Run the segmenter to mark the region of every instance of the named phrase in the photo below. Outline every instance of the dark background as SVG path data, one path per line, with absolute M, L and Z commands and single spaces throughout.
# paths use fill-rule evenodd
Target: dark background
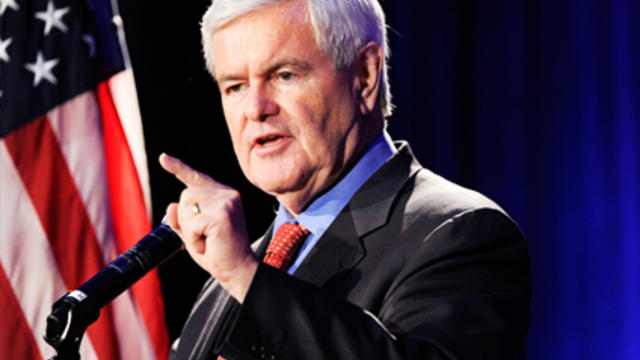
M 388 128 L 393 137 L 407 139 L 425 166 L 457 182 L 487 194 L 503 206 L 522 227 L 529 240 L 533 266 L 534 288 L 529 345 L 529 359 L 640 359 L 640 265 L 636 259 L 640 256 L 640 29 L 640 2 L 634 0 L 442 1 L 387 1 L 382 2 L 388 17 L 392 53 L 390 77 L 396 110 Z M 141 102 L 156 224 L 168 203 L 178 198 L 182 187 L 173 177 L 162 172 L 155 159 L 163 151 L 182 158 L 196 168 L 241 191 L 251 236 L 259 237 L 271 221 L 275 202 L 248 184 L 237 166 L 221 111 L 217 89 L 205 70 L 200 50 L 199 21 L 209 0 L 182 1 L 119 1 Z M 205 276 L 183 253 L 160 267 L 170 336 L 176 338 Z

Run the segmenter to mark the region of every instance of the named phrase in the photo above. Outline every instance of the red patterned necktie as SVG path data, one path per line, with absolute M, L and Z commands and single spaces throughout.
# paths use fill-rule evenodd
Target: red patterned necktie
M 285 223 L 280 226 L 269 245 L 266 252 L 263 262 L 278 269 L 286 270 L 296 257 L 299 250 L 304 240 L 310 233 L 305 227 L 299 224 Z
M 263 259 L 264 263 L 272 266 L 278 269 L 286 270 L 296 257 L 299 250 L 304 240 L 310 233 L 305 227 L 299 224 L 287 223 L 283 223 L 276 232 L 268 247 L 265 255 Z M 225 360 L 221 355 L 216 360 Z

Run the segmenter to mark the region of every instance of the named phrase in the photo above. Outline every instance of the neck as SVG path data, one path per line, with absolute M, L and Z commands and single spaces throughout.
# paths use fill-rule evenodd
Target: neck
M 384 121 L 381 115 L 379 119 L 369 118 L 365 119 L 376 125 L 367 127 L 359 135 L 359 139 L 350 152 L 345 152 L 345 158 L 347 159 L 340 163 L 339 169 L 330 175 L 332 176 L 327 177 L 323 184 L 310 184 L 299 191 L 276 195 L 277 200 L 286 208 L 293 217 L 297 217 L 309 205 L 317 198 L 333 187 L 336 184 L 351 170 L 364 154 L 366 150 L 382 132 L 384 128 Z M 308 189 L 316 189 L 314 192 Z

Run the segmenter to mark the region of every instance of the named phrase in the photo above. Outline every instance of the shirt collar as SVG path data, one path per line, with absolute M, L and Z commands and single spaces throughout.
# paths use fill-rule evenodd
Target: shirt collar
M 316 239 L 320 237 L 346 205 L 356 192 L 376 170 L 380 168 L 397 150 L 387 132 L 383 131 L 365 151 L 363 155 L 353 168 L 335 185 L 325 193 L 316 199 L 295 219 L 281 203 L 274 224 L 274 232 L 285 222 L 300 223 L 312 233 Z

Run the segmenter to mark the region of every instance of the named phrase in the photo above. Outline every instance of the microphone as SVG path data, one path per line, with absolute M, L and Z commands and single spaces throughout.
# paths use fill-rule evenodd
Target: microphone
M 99 310 L 132 285 L 150 271 L 170 258 L 182 249 L 182 242 L 178 235 L 167 225 L 164 218 L 162 224 L 143 238 L 139 242 L 86 282 L 77 289 L 67 293 L 53 304 L 51 313 L 47 318 L 47 324 L 44 336 L 45 340 L 56 349 L 60 351 L 59 347 L 78 346 L 82 336 L 87 327 L 98 318 Z

